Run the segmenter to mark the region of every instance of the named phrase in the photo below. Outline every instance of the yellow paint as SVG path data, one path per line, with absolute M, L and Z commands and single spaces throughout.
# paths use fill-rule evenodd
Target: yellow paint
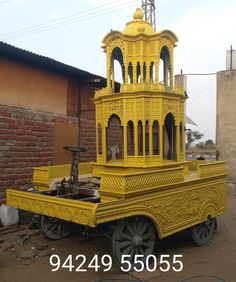
M 107 190 L 100 203 L 89 203 L 30 193 L 8 189 L 7 194 L 7 201 L 8 205 L 25 210 L 54 217 L 92 227 L 94 227 L 98 224 L 121 219 L 133 216 L 146 216 L 152 219 L 158 231 L 160 238 L 162 238 L 202 222 L 206 220 L 208 216 L 215 217 L 222 214 L 225 210 L 226 196 L 226 187 L 225 183 L 226 167 L 224 162 L 219 162 L 217 166 L 218 173 L 213 176 L 210 170 L 206 168 L 204 178 L 198 178 L 198 173 L 192 171 L 190 175 L 183 177 L 183 168 L 173 169 L 166 169 L 162 172 L 158 171 L 140 173 L 118 174 L 104 174 L 102 181 L 103 190 Z M 199 164 L 198 170 L 202 169 Z
M 209 217 L 216 217 L 224 212 L 226 199 L 226 179 L 227 171 L 225 162 L 218 162 L 198 161 L 188 162 L 184 160 L 184 129 L 180 134 L 180 124 L 184 125 L 184 103 L 186 98 L 183 89 L 174 87 L 173 70 L 173 50 L 178 38 L 170 31 L 155 32 L 149 24 L 142 19 L 142 12 L 138 9 L 135 13 L 132 21 L 128 23 L 123 33 L 118 31 L 112 31 L 106 35 L 103 41 L 107 59 L 107 87 L 96 92 L 94 100 L 96 111 L 96 134 L 101 125 L 102 153 L 97 152 L 97 161 L 93 166 L 93 175 L 101 178 L 100 191 L 101 199 L 99 203 L 90 203 L 77 200 L 66 199 L 7 189 L 7 201 L 8 205 L 25 210 L 58 218 L 93 227 L 104 222 L 109 222 L 134 216 L 145 216 L 152 219 L 161 238 L 205 221 Z M 124 147 L 122 159 L 112 160 L 107 160 L 107 129 L 110 117 L 115 114 L 119 117 L 123 131 L 123 139 Z M 41 187 L 50 187 L 51 179 L 69 176 L 69 165 L 63 166 L 36 168 L 33 181 Z M 123 54 L 124 80 L 119 92 L 115 93 L 114 73 L 112 57 L 112 53 L 115 48 L 119 48 Z M 166 148 L 164 138 L 166 134 L 165 119 L 170 112 L 173 117 L 175 128 L 169 126 L 169 131 L 175 139 L 176 146 L 173 151 L 174 141 L 168 145 L 171 150 L 170 158 L 166 159 L 164 155 Z M 161 51 L 168 50 L 169 54 L 168 77 L 163 83 L 158 81 L 159 77 L 158 71 Z M 138 154 L 138 121 L 142 121 L 143 127 L 148 120 L 149 138 L 144 138 L 145 129 L 143 129 L 143 149 L 149 143 L 149 154 L 144 149 L 142 155 Z M 134 125 L 134 155 L 128 155 L 127 124 L 131 120 Z M 159 127 L 159 133 L 158 137 L 159 149 L 158 153 L 153 154 L 154 142 L 153 144 L 154 121 L 158 121 Z M 131 62 L 133 67 L 133 82 L 128 77 L 128 67 Z M 138 62 L 141 64 L 139 82 L 134 77 L 138 72 L 136 67 Z M 91 164 L 84 168 L 83 173 L 91 172 Z M 152 65 L 155 66 L 155 75 L 148 71 Z M 97 135 L 96 140 L 96 148 L 99 148 Z M 146 74 L 144 70 L 144 62 L 146 66 Z M 181 151 L 180 147 L 181 141 L 183 145 Z
M 70 164 L 66 164 L 64 165 L 47 166 L 41 167 L 35 167 L 34 170 L 32 183 L 34 186 L 40 190 L 46 190 L 50 189 L 53 183 L 62 179 L 63 177 L 68 178 L 70 174 L 71 165 Z M 79 176 L 83 175 L 87 175 L 92 173 L 92 165 L 91 161 L 86 163 L 80 163 L 79 166 Z
M 172 114 L 175 120 L 177 138 L 184 138 L 184 136 L 179 136 L 179 127 L 180 123 L 184 124 L 184 102 L 186 98 L 183 89 L 175 87 L 173 81 L 173 53 L 175 45 L 178 39 L 173 32 L 166 30 L 156 33 L 149 23 L 143 20 L 143 16 L 141 10 L 137 9 L 133 16 L 133 20 L 127 23 L 123 32 L 117 31 L 112 31 L 105 36 L 103 40 L 103 48 L 107 56 L 107 87 L 97 91 L 94 99 L 96 110 L 96 126 L 101 125 L 103 129 L 103 134 L 102 139 L 103 149 L 102 156 L 97 153 L 97 162 L 94 166 L 93 175 L 99 177 L 110 163 L 106 158 L 107 151 L 106 142 L 107 138 L 106 131 L 110 117 L 115 114 L 119 117 L 123 130 L 124 149 L 123 160 L 119 165 L 124 167 L 129 166 L 134 167 L 156 167 L 165 163 L 163 156 L 163 129 L 165 118 L 168 113 Z M 119 93 L 115 93 L 114 84 L 114 72 L 112 54 L 119 51 L 123 58 L 124 72 L 124 81 L 121 85 Z M 148 121 L 149 125 L 149 153 L 147 156 L 144 151 L 141 157 L 138 154 L 138 135 L 137 128 L 138 121 L 142 122 L 144 132 L 145 122 Z M 169 70 L 169 78 L 162 82 L 158 82 L 159 65 L 164 47 L 168 50 Z M 127 132 L 126 128 L 129 121 L 134 123 L 134 139 L 135 156 L 131 157 L 127 155 Z M 152 132 L 152 125 L 155 119 L 160 125 L 159 146 L 160 153 L 158 157 L 153 155 Z M 180 141 L 176 140 L 177 147 L 176 150 L 177 155 L 176 158 L 178 162 L 183 162 L 181 155 L 184 151 L 180 152 Z M 138 63 L 140 66 L 140 76 L 137 82 L 137 69 Z M 151 65 L 155 65 L 155 74 L 150 72 Z M 133 69 L 133 76 L 129 74 L 129 64 Z M 143 135 L 143 146 L 145 149 L 145 133 Z M 97 137 L 97 148 L 98 146 L 98 135 Z

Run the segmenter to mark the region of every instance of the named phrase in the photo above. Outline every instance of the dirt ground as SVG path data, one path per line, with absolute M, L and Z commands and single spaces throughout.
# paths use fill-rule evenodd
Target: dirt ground
M 36 230 L 29 230 L 22 225 L 17 231 L 12 232 L 0 231 L 0 282 L 42 282 L 46 281 L 55 282 L 77 282 L 116 281 L 132 281 L 189 282 L 215 282 L 219 281 L 236 282 L 236 197 L 232 187 L 228 186 L 227 201 L 227 212 L 222 216 L 218 218 L 218 230 L 212 242 L 205 246 L 199 247 L 195 247 L 190 239 L 185 236 L 173 236 L 158 242 L 157 246 L 156 255 L 167 254 L 171 256 L 175 254 L 183 254 L 182 260 L 184 267 L 182 271 L 178 273 L 171 270 L 167 272 L 161 272 L 159 268 L 154 272 L 143 271 L 142 273 L 124 273 L 113 264 L 112 269 L 108 272 L 90 270 L 86 272 L 71 272 L 67 269 L 60 269 L 56 272 L 52 272 L 53 267 L 49 263 L 49 258 L 51 254 L 58 254 L 63 262 L 70 253 L 74 257 L 79 254 L 85 255 L 88 261 L 97 253 L 100 257 L 104 254 L 111 254 L 110 241 L 104 237 L 99 237 L 93 238 L 83 235 L 77 230 L 69 237 L 60 241 L 52 241 L 46 238 Z M 213 276 L 210 278 L 199 277 L 202 275 Z M 194 276 L 198 277 L 189 279 Z

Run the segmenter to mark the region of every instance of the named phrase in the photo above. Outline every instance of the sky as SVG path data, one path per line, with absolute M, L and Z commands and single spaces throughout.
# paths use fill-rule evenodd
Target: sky
M 106 76 L 105 61 L 105 56 L 101 48 L 103 37 L 111 30 L 123 30 L 126 22 L 130 21 L 135 8 L 141 6 L 141 0 L 35 0 L 0 0 L 0 41 L 46 56 L 76 67 L 102 76 Z M 175 74 L 180 73 L 181 68 L 185 74 L 198 73 L 215 73 L 226 69 L 226 50 L 229 50 L 231 45 L 236 48 L 236 26 L 235 22 L 236 12 L 236 0 L 156 0 L 156 16 L 157 30 L 170 29 L 176 34 L 179 40 L 175 49 L 174 66 Z M 195 76 L 187 75 L 187 91 L 189 98 L 186 105 L 186 113 L 199 126 L 186 126 L 204 134 L 203 140 L 211 139 L 215 140 L 216 122 L 216 75 L 202 76 Z

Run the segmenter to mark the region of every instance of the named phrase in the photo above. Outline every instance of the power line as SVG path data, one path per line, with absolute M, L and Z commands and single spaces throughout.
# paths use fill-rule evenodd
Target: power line
M 118 11 L 132 6 L 136 5 L 137 1 L 138 0 L 127 1 L 129 2 L 123 3 L 118 4 L 120 5 L 113 6 L 106 8 L 101 9 L 101 7 L 108 6 L 117 2 L 119 2 L 122 0 L 118 0 L 111 2 L 108 4 L 104 4 L 96 8 L 89 9 L 78 13 L 71 14 L 56 20 L 49 21 L 43 24 L 34 25 L 34 26 L 18 30 L 14 32 L 7 33 L 0 35 L 1 40 L 24 37 L 25 36 L 44 31 L 48 31 L 47 30 L 60 28 L 66 25 L 68 25 L 86 20 L 87 20 L 110 13 Z
M 188 73 L 184 74 L 180 74 L 182 75 L 195 76 L 205 76 L 212 75 L 216 75 L 216 73 Z
M 94 10 L 97 10 L 105 6 L 108 6 L 117 2 L 119 2 L 122 0 L 117 0 L 104 4 L 94 8 L 87 9 L 83 11 L 78 12 L 61 17 L 60 18 L 48 21 L 47 21 L 44 23 L 38 24 L 28 27 L 16 30 L 17 31 L 10 32 L 3 34 L 0 35 L 3 36 L 13 35 L 19 32 L 28 31 L 35 28 L 50 25 L 48 24 L 53 24 L 64 20 L 65 19 L 70 18 L 70 19 L 76 16 L 77 16 L 88 13 Z M 6 0 L 9 1 L 11 0 Z
M 0 5 L 3 5 L 11 1 L 9 0 L 2 0 L 4 1 L 0 1 Z
M 75 13 L 78 15 L 75 17 L 70 18 L 70 15 L 67 16 L 53 21 L 48 22 L 45 24 L 36 25 L 32 27 L 27 28 L 13 32 L 5 34 L 0 35 L 1 38 L 2 36 L 2 39 L 6 39 L 17 38 L 21 37 L 35 33 L 48 30 L 53 29 L 78 22 L 85 20 L 102 15 L 106 14 L 109 12 L 114 12 L 121 9 L 113 9 L 115 8 L 123 6 L 123 8 L 126 8 L 132 5 L 126 5 L 131 3 L 130 0 L 127 4 L 127 2 L 125 3 L 110 7 L 109 8 L 94 12 L 90 12 L 90 13 L 81 17 L 79 16 L 82 14 L 86 12 L 87 13 L 92 10 L 94 10 L 94 8 L 79 13 Z M 119 2 L 120 0 L 116 1 L 112 1 L 109 5 L 112 3 Z M 69 18 L 68 20 L 64 20 L 64 18 Z M 137 0 L 136 1 L 132 1 L 132 2 L 136 2 Z M 106 4 L 102 5 L 103 6 Z
M 194 101 L 206 91 L 209 87 L 213 81 L 214 80 L 214 76 L 208 83 L 197 95 L 193 97 L 191 101 L 189 101 L 188 105 L 189 105 Z

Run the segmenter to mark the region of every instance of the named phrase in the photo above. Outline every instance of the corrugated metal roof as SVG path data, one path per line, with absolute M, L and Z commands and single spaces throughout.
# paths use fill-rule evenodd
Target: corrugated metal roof
M 92 80 L 99 79 L 100 81 L 100 87 L 106 86 L 106 78 L 88 72 L 69 65 L 63 63 L 55 60 L 51 58 L 44 56 L 13 46 L 4 42 L 0 41 L 0 56 L 11 58 L 18 61 L 35 66 L 63 75 L 71 77 L 81 82 L 91 82 Z
M 185 114 L 185 122 L 192 125 L 198 126 L 192 119 Z

